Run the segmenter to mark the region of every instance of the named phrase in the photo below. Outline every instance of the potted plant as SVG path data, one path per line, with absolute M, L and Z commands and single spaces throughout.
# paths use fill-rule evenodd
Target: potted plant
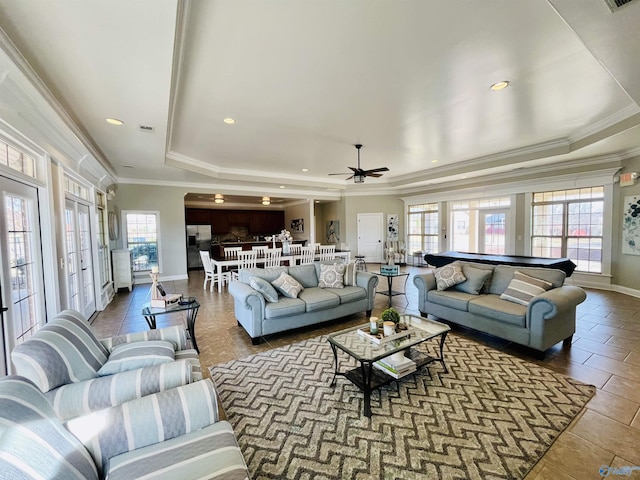
M 394 308 L 390 307 L 383 311 L 381 315 L 381 318 L 384 324 L 385 321 L 390 321 L 394 323 L 396 326 L 396 331 L 398 331 L 398 325 L 400 321 L 400 316 L 399 314 Z

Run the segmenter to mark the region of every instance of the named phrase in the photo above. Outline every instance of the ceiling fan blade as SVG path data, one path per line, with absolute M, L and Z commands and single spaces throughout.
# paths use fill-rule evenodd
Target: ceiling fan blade
M 348 177 L 344 180 L 349 180 L 353 178 L 355 176 L 353 175 L 352 175 Z
M 378 173 L 366 173 L 366 175 L 364 176 L 371 177 L 377 178 L 382 176 L 384 174 Z
M 378 168 L 366 170 L 364 171 L 367 175 L 371 173 L 382 172 L 388 171 L 390 170 L 386 167 L 380 167 L 382 168 Z
M 327 175 L 352 175 L 352 173 L 350 172 L 345 172 L 341 173 L 330 173 Z

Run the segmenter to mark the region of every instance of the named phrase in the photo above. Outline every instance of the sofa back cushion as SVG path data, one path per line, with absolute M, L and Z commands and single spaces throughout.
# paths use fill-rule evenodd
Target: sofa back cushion
M 24 342 L 16 346 L 10 354 L 17 374 L 25 377 L 33 382 L 45 393 L 62 385 L 91 379 L 97 377 L 97 372 L 108 359 L 109 354 L 106 348 L 96 337 L 87 321 L 78 312 L 66 309 Z
M 294 278 L 305 288 L 310 288 L 318 286 L 319 273 L 314 264 L 307 264 L 305 265 L 301 265 L 293 266 L 289 267 L 289 274 Z
M 97 468 L 88 452 L 76 437 L 66 430 L 55 414 L 51 405 L 35 385 L 26 378 L 17 376 L 9 376 L 0 380 L 0 438 L 4 439 L 0 447 L 0 470 L 3 478 L 42 478 L 51 479 L 56 478 L 65 479 L 78 478 L 98 480 Z
M 288 267 L 272 267 L 268 268 L 257 268 L 241 269 L 239 272 L 239 280 L 244 283 L 249 284 L 251 277 L 256 277 L 261 278 L 265 280 L 270 283 L 277 279 L 282 272 L 288 273 Z
M 557 288 L 563 285 L 566 275 L 562 270 L 534 267 L 525 267 L 502 265 L 496 265 L 491 281 L 489 293 L 500 295 L 505 291 L 513 278 L 516 271 L 520 271 L 526 275 L 546 281 L 552 284 L 552 288 Z

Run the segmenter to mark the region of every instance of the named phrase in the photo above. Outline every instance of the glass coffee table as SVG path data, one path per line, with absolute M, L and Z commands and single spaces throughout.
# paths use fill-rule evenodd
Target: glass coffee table
M 401 316 L 400 321 L 408 325 L 407 335 L 387 342 L 378 344 L 357 332 L 361 329 L 367 329 L 368 325 L 348 329 L 329 335 L 327 339 L 331 346 L 334 356 L 335 370 L 331 385 L 335 385 L 337 376 L 344 376 L 361 389 L 364 393 L 364 415 L 371 418 L 371 408 L 370 404 L 371 392 L 398 379 L 374 367 L 374 363 L 404 350 L 406 356 L 415 362 L 417 370 L 434 362 L 441 363 L 446 374 L 448 370 L 444 359 L 443 350 L 446 336 L 450 329 L 448 325 L 429 319 L 406 314 Z M 435 357 L 410 348 L 434 338 L 439 339 L 439 356 Z M 339 371 L 338 350 L 342 351 L 359 362 L 359 366 L 344 372 Z
M 156 329 L 156 316 L 185 311 L 186 313 L 186 322 L 187 330 L 192 342 L 194 348 L 199 354 L 199 350 L 196 342 L 195 333 L 195 325 L 196 319 L 200 305 L 195 297 L 185 297 L 182 301 L 163 307 L 151 307 L 150 302 L 143 305 L 142 313 L 149 326 L 150 329 Z

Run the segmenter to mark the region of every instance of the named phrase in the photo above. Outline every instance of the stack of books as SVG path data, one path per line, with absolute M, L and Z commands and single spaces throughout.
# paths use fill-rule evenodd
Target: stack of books
M 412 360 L 405 357 L 400 361 L 393 361 L 390 357 L 386 357 L 372 364 L 374 367 L 397 379 L 414 372 L 417 370 L 416 363 Z

